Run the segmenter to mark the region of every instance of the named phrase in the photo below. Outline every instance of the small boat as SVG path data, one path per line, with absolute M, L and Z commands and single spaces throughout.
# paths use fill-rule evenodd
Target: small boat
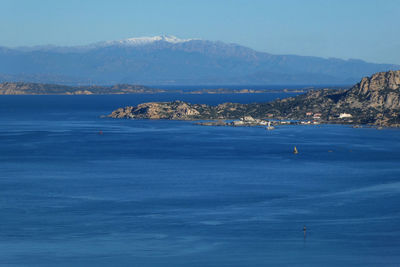
M 272 125 L 271 127 L 271 123 L 272 122 L 268 121 L 268 126 L 267 124 L 266 130 L 271 130 L 275 129 Z
M 293 154 L 298 154 L 299 153 L 295 145 L 293 152 Z

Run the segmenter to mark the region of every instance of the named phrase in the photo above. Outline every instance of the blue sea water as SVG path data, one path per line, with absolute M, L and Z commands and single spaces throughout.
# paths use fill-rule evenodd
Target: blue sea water
M 99 118 L 118 107 L 148 101 L 164 101 L 178 99 L 199 103 L 216 104 L 227 101 L 244 103 L 266 101 L 284 95 L 280 94 L 234 95 L 163 95 L 67 96 L 0 96 L 0 266 L 400 266 L 400 131 L 396 129 L 353 128 L 339 125 L 305 126 L 288 126 L 269 131 L 256 127 L 206 127 L 183 121 L 116 120 Z M 300 150 L 298 156 L 292 153 L 294 145 Z M 307 228 L 306 239 L 302 232 L 304 224 Z

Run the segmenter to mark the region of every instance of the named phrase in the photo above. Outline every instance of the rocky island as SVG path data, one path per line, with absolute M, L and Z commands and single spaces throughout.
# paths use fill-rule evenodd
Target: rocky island
M 215 106 L 200 104 L 192 104 L 180 101 L 168 102 L 154 102 L 140 104 L 136 107 L 130 106 L 113 111 L 108 117 L 114 118 L 137 119 L 197 120 L 218 120 L 214 122 L 207 122 L 202 124 L 215 125 L 235 125 L 235 122 L 224 122 L 224 121 L 241 119 L 236 125 L 264 125 L 268 120 L 276 124 L 284 122 L 288 120 L 303 124 L 320 123 L 363 124 L 382 126 L 400 127 L 400 71 L 378 72 L 370 77 L 363 78 L 360 82 L 349 89 L 334 89 L 312 90 L 304 94 L 289 98 L 281 99 L 266 103 L 241 104 L 237 103 L 225 103 Z

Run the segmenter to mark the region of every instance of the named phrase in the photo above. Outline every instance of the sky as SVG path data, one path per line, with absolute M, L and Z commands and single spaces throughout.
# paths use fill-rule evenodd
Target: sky
M 123 39 L 132 37 L 151 36 L 166 34 L 184 38 L 195 38 L 241 44 L 257 50 L 274 54 L 292 54 L 312 56 L 361 59 L 371 62 L 400 64 L 400 0 L 0 0 L 0 46 L 10 47 L 40 45 L 82 45 L 102 41 Z

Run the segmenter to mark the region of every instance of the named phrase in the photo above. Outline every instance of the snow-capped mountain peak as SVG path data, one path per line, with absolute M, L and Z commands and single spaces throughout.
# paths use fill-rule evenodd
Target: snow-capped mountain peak
M 162 41 L 175 44 L 177 43 L 181 43 L 186 42 L 193 40 L 194 39 L 181 39 L 174 36 L 168 35 L 161 35 L 163 36 L 144 37 L 140 37 L 130 38 L 114 41 L 109 41 L 104 43 L 107 45 L 119 45 L 134 46 L 143 45 L 156 42 Z

